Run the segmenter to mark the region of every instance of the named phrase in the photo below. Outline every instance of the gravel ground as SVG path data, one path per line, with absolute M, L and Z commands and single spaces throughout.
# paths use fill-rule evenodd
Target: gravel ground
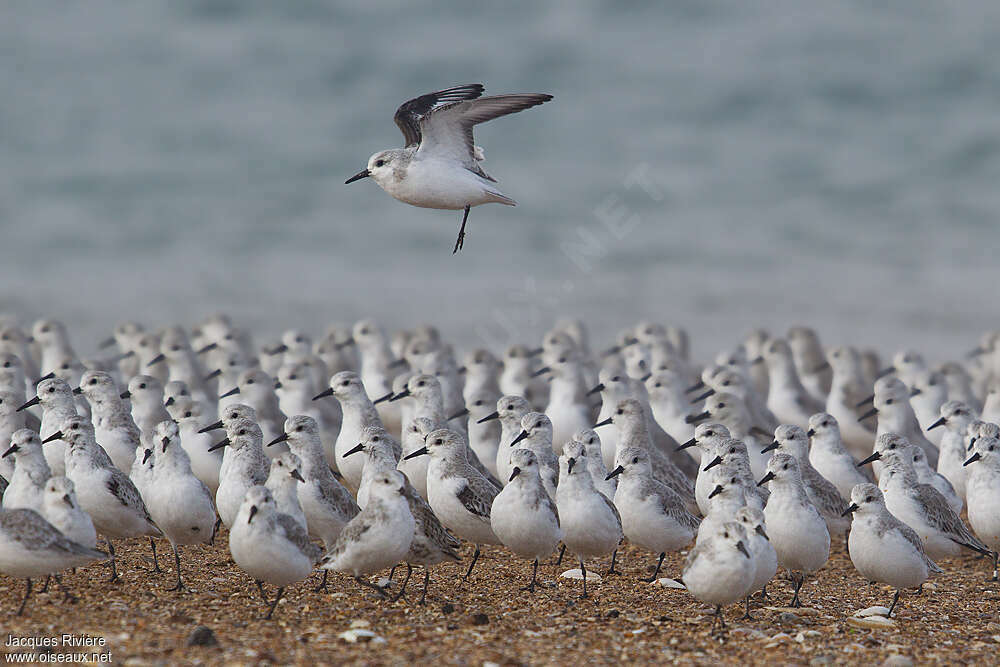
M 626 545 L 619 557 L 621 573 L 592 586 L 590 599 L 580 600 L 580 581 L 557 577 L 569 566 L 555 567 L 552 560 L 539 567 L 540 586 L 533 595 L 521 590 L 531 569 L 499 548 L 487 548 L 469 583 L 461 581 L 465 563 L 434 567 L 426 605 L 417 605 L 423 575 L 416 570 L 405 598 L 395 603 L 382 601 L 346 576 L 331 576 L 328 592 L 313 592 L 317 577 L 289 588 L 272 621 L 262 620 L 264 608 L 253 585 L 230 560 L 224 531 L 214 546 L 188 547 L 183 556 L 187 584 L 194 592 L 172 593 L 172 558 L 163 558 L 165 573 L 149 574 L 148 544 L 137 539 L 118 548 L 123 581 L 107 584 L 108 571 L 100 565 L 65 574 L 65 582 L 80 599 L 69 604 L 56 589 L 33 596 L 23 617 L 12 616 L 23 594 L 24 582 L 0 576 L 4 652 L 20 652 L 5 645 L 17 637 L 58 637 L 64 633 L 104 637 L 107 647 L 79 649 L 58 646 L 51 651 L 109 651 L 113 663 L 144 664 L 193 663 L 332 663 L 563 664 L 637 662 L 826 664 L 831 663 L 995 663 L 1000 650 L 1000 584 L 990 581 L 987 562 L 970 558 L 942 562 L 945 573 L 934 578 L 921 595 L 904 594 L 895 626 L 875 629 L 855 627 L 849 617 L 857 610 L 890 602 L 892 590 L 862 580 L 841 548 L 803 590 L 805 610 L 757 609 L 753 621 L 737 621 L 742 610 L 727 608 L 728 633 L 721 639 L 710 636 L 711 612 L 685 592 L 637 580 L 650 574 L 653 557 Z M 338 636 L 353 626 L 376 633 L 374 641 L 350 643 Z M 790 585 L 782 579 L 771 584 L 772 605 L 784 605 L 790 598 Z M 666 576 L 679 574 L 683 556 L 674 554 L 663 565 Z M 191 645 L 193 637 L 206 638 L 210 645 Z M 607 561 L 593 566 L 603 573 Z

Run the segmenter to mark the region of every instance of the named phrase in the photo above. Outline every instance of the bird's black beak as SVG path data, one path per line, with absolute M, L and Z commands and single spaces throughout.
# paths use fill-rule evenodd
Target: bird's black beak
M 758 355 L 758 356 L 754 358 L 748 362 L 752 365 L 756 365 L 759 364 L 764 363 L 765 359 L 762 355 Z
M 161 438 L 162 451 L 166 451 L 165 450 L 170 441 L 170 439 L 166 436 Z
M 534 348 L 528 351 L 528 356 L 530 357 L 534 357 L 540 355 L 544 350 L 543 348 L 539 347 L 538 348 Z
M 761 453 L 765 453 L 776 449 L 781 445 L 775 440 L 765 447 L 761 449 Z
M 335 344 L 335 348 L 339 350 L 347 347 L 355 345 L 355 341 L 353 337 L 349 337 L 349 338 L 343 341 L 339 342 Z
M 589 396 L 600 392 L 604 390 L 605 386 L 603 383 L 600 383 L 588 391 L 586 395 Z
M 196 354 L 201 355 L 206 353 L 212 350 L 217 349 L 218 344 L 214 342 L 206 345 L 196 351 Z
M 722 463 L 722 459 L 721 456 L 717 456 L 709 462 L 703 469 L 703 471 L 707 471 L 716 466 Z
M 567 463 L 567 473 L 570 474 L 572 473 L 572 470 L 576 462 L 576 459 L 571 457 L 572 458 L 568 458 Z
M 497 410 L 478 420 L 477 423 L 480 424 L 499 418 L 499 414 Z
M 210 447 L 207 451 L 211 452 L 224 447 L 230 445 L 230 441 L 228 437 L 218 443 Z
M 704 412 L 694 415 L 689 415 L 685 417 L 685 422 L 689 424 L 697 424 L 706 420 L 710 418 L 711 414 L 707 411 L 702 411 Z
M 11 445 L 0 457 L 1 458 L 5 458 L 14 453 L 20 448 L 16 445 Z
M 212 379 L 221 375 L 223 370 L 217 368 L 206 375 L 203 379 L 206 382 Z
M 345 458 L 349 456 L 363 451 L 365 446 L 360 442 L 358 445 L 344 453 L 341 457 Z
M 407 360 L 401 357 L 393 360 L 388 364 L 388 368 L 398 368 L 404 366 L 408 364 Z
M 469 414 L 468 408 L 463 408 L 457 412 L 447 418 L 446 421 L 449 421 L 461 418 Z
M 736 547 L 743 555 L 749 559 L 750 555 L 743 541 L 738 541 Z
M 40 404 L 40 397 L 36 396 L 29 400 L 25 403 L 16 409 L 16 413 L 22 411 L 28 408 Z
M 518 467 L 514 467 L 512 470 L 511 474 L 508 481 L 512 481 L 515 478 L 521 473 L 521 469 Z
M 871 404 L 874 400 L 875 396 L 873 394 L 858 402 L 854 407 L 862 407 L 866 405 Z
M 699 381 L 699 382 L 685 389 L 685 393 L 692 393 L 699 390 L 703 389 L 706 385 L 705 385 L 704 381 Z
M 164 403 L 164 407 L 169 407 L 175 403 L 175 398 L 174 396 L 170 396 Z
M 266 445 L 271 446 L 288 440 L 290 436 L 286 433 L 282 433 L 282 434 L 278 436 L 273 440 Z
M 612 419 L 613 418 L 609 417 L 597 423 L 592 427 L 596 429 L 596 428 L 612 424 Z
M 529 436 L 528 431 L 522 430 L 518 435 L 511 443 L 512 447 Z
M 755 529 L 755 531 L 765 539 L 769 541 L 769 537 L 766 532 L 763 525 L 757 525 Z
M 775 476 L 773 472 L 769 471 L 757 484 L 758 487 L 763 485 L 773 480 Z
M 535 378 L 533 377 L 538 377 L 545 374 L 550 372 L 552 368 L 545 366 L 533 372 L 530 377 Z
M 62 439 L 63 435 L 62 431 L 59 430 L 42 440 L 42 444 L 46 444 L 53 441 L 57 440 Z
M 223 427 L 222 420 L 215 422 L 202 428 L 197 432 L 201 433 L 206 433 Z
M 394 402 L 406 397 L 410 396 L 411 393 L 408 388 L 407 388 L 402 391 L 394 395 L 387 400 L 390 402 Z
M 607 474 L 605 480 L 609 480 L 618 476 L 624 472 L 623 466 L 619 465 L 613 470 Z
M 709 499 L 713 498 L 717 495 L 723 491 L 723 489 L 722 485 L 717 485 L 710 493 L 708 497 Z
M 830 368 L 831 368 L 829 361 L 825 361 L 821 363 L 821 364 L 814 368 L 812 372 L 813 374 L 822 372 Z
M 457 374 L 462 375 L 467 374 L 467 367 L 463 365 L 457 369 Z
M 695 404 L 700 402 L 716 393 L 715 390 L 710 388 L 703 393 L 691 399 L 691 404 Z
M 858 463 L 856 467 L 861 467 L 872 462 L 881 459 L 881 452 L 875 452 L 869 456 Z
M 73 507 L 72 499 L 71 498 L 69 494 L 65 494 L 64 493 L 63 500 L 68 506 Z
M 147 367 L 151 367 L 165 361 L 166 357 L 163 353 L 157 355 L 146 364 Z
M 427 455 L 429 452 L 425 446 L 403 457 L 404 460 L 409 460 L 417 457 L 423 455 Z
M 857 419 L 860 422 L 864 420 L 877 415 L 879 413 L 877 408 L 872 408 Z
M 335 393 L 332 387 L 326 389 L 315 396 L 311 399 L 314 401 L 327 397 L 331 396 Z
M 895 372 L 895 368 L 891 366 L 878 371 L 875 377 L 876 380 L 886 376 L 894 372 Z
M 615 345 L 603 351 L 601 354 L 602 357 L 606 357 L 611 356 L 617 354 L 621 351 L 621 346 Z
M 922 390 L 920 388 L 914 387 L 911 391 L 909 395 L 911 398 L 922 394 Z
M 145 464 L 149 458 L 153 453 L 151 449 L 145 449 L 143 455 L 142 463 Z
M 300 482 L 304 483 L 305 481 L 298 469 L 293 469 L 291 472 L 291 477 L 296 480 Z
M 82 387 L 77 387 L 72 390 L 72 394 L 78 395 L 82 394 L 83 390 L 82 391 Z
M 257 506 L 253 505 L 252 504 L 249 511 L 248 524 L 251 522 L 258 510 Z
M 682 444 L 678 445 L 675 449 L 675 451 L 680 451 L 697 445 L 695 437 L 691 439 Z
M 860 508 L 856 503 L 852 503 L 842 512 L 841 516 L 847 516 L 855 511 Z
M 37 382 L 35 383 L 36 385 L 42 382 L 42 381 L 55 378 L 55 374 L 54 371 L 50 372 L 43 376 L 39 378 Z
M 963 466 L 967 466 L 971 464 L 980 460 L 981 458 L 981 452 L 977 452 L 974 454 L 963 463 Z
M 105 349 L 112 346 L 116 344 L 114 337 L 110 337 L 105 339 L 99 343 L 99 349 Z
M 371 176 L 370 171 L 366 168 L 356 174 L 345 181 L 345 184 L 349 184 L 351 183 Z
M 929 431 L 942 426 L 946 424 L 948 420 L 944 417 L 941 417 L 927 428 L 927 431 Z
M 131 397 L 131 393 L 129 390 L 125 390 L 118 395 L 122 399 L 128 399 Z
M 815 436 L 816 434 L 815 430 L 811 428 L 807 431 L 807 436 L 810 437 L 810 438 Z
M 373 401 L 373 406 L 383 402 L 389 401 L 394 397 L 394 392 L 390 391 L 390 392 L 382 396 L 377 398 Z
M 224 393 L 219 396 L 220 399 L 236 395 L 241 393 L 240 389 L 238 386 Z

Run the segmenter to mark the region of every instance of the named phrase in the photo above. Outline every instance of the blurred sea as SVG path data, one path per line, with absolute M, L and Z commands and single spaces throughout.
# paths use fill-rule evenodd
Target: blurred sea
M 919 348 L 938 358 L 970 348 L 981 331 L 997 326 L 1000 267 L 1000 3 L 988 0 L 800 3 L 796 0 L 639 2 L 480 3 L 199 1 L 156 2 L 12 0 L 0 7 L 0 282 L 0 311 L 66 319 L 81 353 L 89 351 L 118 319 L 191 322 L 222 309 L 261 333 L 374 316 L 391 328 L 431 319 L 462 344 L 499 344 L 536 338 L 560 314 L 584 317 L 598 342 L 640 316 L 687 326 L 697 352 L 707 354 L 758 325 L 779 333 L 799 321 L 817 326 L 825 341 Z M 377 150 L 401 145 L 391 114 L 402 100 L 443 86 L 482 81 L 490 92 L 552 92 L 554 102 L 477 128 L 489 171 L 520 206 L 474 208 L 464 252 L 450 255 L 461 213 L 409 208 L 368 182 L 342 185 Z

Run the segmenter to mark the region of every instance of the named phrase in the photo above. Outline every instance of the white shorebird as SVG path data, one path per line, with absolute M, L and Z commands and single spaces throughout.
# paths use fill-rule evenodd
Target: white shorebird
M 51 378 L 40 381 L 36 389 L 37 394 L 17 409 L 22 411 L 34 405 L 41 405 L 42 415 L 39 435 L 44 441 L 60 429 L 63 422 L 78 413 L 70 385 L 59 378 Z M 59 440 L 51 440 L 49 446 L 44 449 L 45 459 L 54 475 L 64 475 L 66 443 Z
M 226 424 L 227 436 L 210 448 L 210 452 L 226 446 L 228 459 L 224 461 L 218 489 L 216 493 L 216 504 L 220 518 L 227 527 L 232 528 L 248 490 L 253 486 L 265 484 L 269 468 L 263 449 L 261 429 L 252 419 L 242 418 Z
M 426 436 L 438 427 L 428 418 L 418 418 L 411 421 L 406 427 L 402 435 L 401 451 L 402 455 L 397 465 L 397 469 L 406 475 L 415 489 L 423 498 L 427 499 L 427 470 L 429 463 L 429 458 L 420 456 L 412 458 L 407 457 L 424 447 Z
M 861 368 L 860 355 L 856 349 L 848 346 L 838 346 L 830 349 L 827 354 L 827 359 L 833 371 L 832 385 L 825 404 L 825 411 L 838 421 L 844 444 L 854 457 L 862 458 L 870 452 L 875 436 L 875 430 L 871 423 L 859 421 L 859 405 L 865 405 L 870 401 L 865 397 L 869 395 L 868 386 Z
M 734 438 L 715 439 L 712 451 L 715 455 L 703 468 L 699 476 L 709 473 L 712 481 L 709 485 L 712 490 L 717 486 L 719 476 L 714 474 L 716 469 L 721 470 L 724 477 L 729 477 L 727 484 L 735 484 L 742 488 L 746 504 L 757 509 L 763 510 L 770 493 L 764 488 L 757 486 L 750 464 L 745 444 L 741 441 Z
M 752 591 L 756 570 L 751 554 L 748 548 L 746 531 L 740 523 L 730 521 L 713 528 L 687 556 L 682 575 L 683 584 L 696 599 L 716 607 L 711 633 L 715 633 L 717 626 L 724 631 L 725 623 L 722 614 L 722 607 L 742 599 Z
M 764 511 L 769 537 L 778 555 L 778 563 L 792 574 L 794 581 L 794 593 L 790 606 L 801 606 L 799 594 L 806 575 L 824 566 L 829 558 L 830 548 L 830 534 L 823 518 L 810 501 L 803 484 L 797 459 L 789 454 L 777 453 L 771 457 L 767 467 L 768 473 L 760 480 L 759 484 L 771 483 L 770 488 L 771 493 Z
M 0 572 L 12 576 L 26 579 L 27 583 L 25 596 L 16 612 L 18 616 L 22 614 L 32 590 L 31 578 L 52 575 L 69 568 L 81 566 L 107 558 L 107 554 L 74 542 L 62 535 L 58 529 L 33 510 L 22 508 L 12 510 L 0 509 Z
M 395 471 L 399 460 L 398 456 L 401 449 L 399 443 L 383 428 L 379 426 L 370 426 L 363 429 L 359 444 L 344 454 L 344 457 L 363 453 L 364 466 L 358 490 L 357 497 L 358 506 L 363 510 L 367 504 L 371 485 L 377 475 Z
M 697 533 L 700 520 L 686 509 L 686 502 L 672 489 L 654 478 L 648 452 L 640 447 L 626 445 L 618 448 L 615 469 L 608 473 L 608 477 L 617 477 L 618 483 L 613 500 L 620 516 L 624 535 L 630 542 L 659 555 L 654 574 L 645 581 L 652 582 L 657 580 L 666 553 L 677 551 L 691 542 Z
M 46 484 L 42 515 L 68 539 L 81 545 L 90 548 L 96 548 L 96 531 L 91 517 L 80 507 L 76 497 L 75 488 L 72 481 L 65 477 L 52 477 Z
M 26 427 L 26 412 L 19 412 L 15 409 L 24 402 L 24 390 L 16 391 L 3 389 L 0 382 L 0 448 L 6 448 L 10 443 L 14 433 Z M 14 460 L 9 458 L 0 458 L 0 475 L 9 480 L 14 468 Z
M 695 481 L 695 496 L 698 507 L 703 516 L 708 514 L 709 502 L 708 494 L 713 490 L 708 466 L 716 456 L 715 449 L 730 439 L 730 434 L 727 428 L 721 424 L 715 423 L 704 423 L 698 425 L 694 432 L 694 436 L 679 446 L 678 449 L 687 450 L 696 447 L 700 454 L 699 473 Z
M 515 206 L 514 200 L 503 194 L 496 186 L 496 181 L 481 168 L 480 163 L 484 158 L 482 150 L 474 144 L 473 127 L 477 124 L 536 106 L 552 99 L 549 94 L 511 94 L 483 97 L 484 85 L 468 84 L 422 95 L 406 102 L 397 109 L 394 119 L 405 138 L 405 148 L 385 150 L 371 156 L 366 169 L 346 180 L 347 184 L 369 176 L 392 197 L 418 207 L 452 210 L 465 210 L 454 253 L 463 247 L 466 224 L 471 207 L 492 202 Z
M 223 457 L 219 451 L 209 451 L 215 441 L 210 434 L 200 432 L 205 420 L 204 407 L 187 396 L 176 400 L 173 406 L 177 408 L 175 419 L 178 423 L 182 447 L 188 455 L 192 471 L 196 477 L 206 485 L 214 498 L 219 486 L 221 468 Z
M 613 500 L 617 487 L 617 478 L 608 476 L 608 470 L 604 464 L 601 439 L 593 429 L 584 429 L 574 434 L 572 442 L 581 444 L 584 449 L 584 455 L 588 469 L 594 481 L 597 490 Z
M 743 619 L 753 619 L 750 613 L 750 595 L 755 591 L 760 591 L 764 597 L 767 583 L 775 576 L 778 564 L 777 559 L 777 553 L 771 544 L 765 528 L 765 518 L 762 511 L 752 507 L 746 506 L 736 511 L 735 520 L 743 526 L 747 534 L 747 542 L 753 563 L 755 572 L 753 582 L 745 598 L 746 609 Z
M 885 455 L 891 452 L 897 452 L 906 456 L 909 462 L 909 466 L 915 472 L 918 483 L 931 485 L 944 497 L 948 504 L 955 513 L 960 513 L 963 505 L 963 500 L 958 495 L 947 479 L 930 468 L 922 449 L 914 446 L 905 438 L 895 433 L 882 433 L 876 440 L 873 453 L 858 463 L 859 466 L 881 461 Z
M 874 394 L 866 399 L 862 403 L 873 403 L 874 407 L 860 417 L 858 421 L 877 415 L 878 419 L 876 438 L 891 433 L 901 435 L 911 444 L 923 448 L 932 467 L 936 469 L 938 457 L 938 448 L 925 437 L 909 400 L 910 391 L 904 383 L 895 377 L 882 377 L 874 384 Z M 874 463 L 873 468 L 876 478 L 881 476 L 881 463 Z
M 458 536 L 476 544 L 473 558 L 463 579 L 468 579 L 480 555 L 482 544 L 501 544 L 490 524 L 490 514 L 493 500 L 501 490 L 478 470 L 470 464 L 466 456 L 468 446 L 457 432 L 444 429 L 439 429 L 427 434 L 424 447 L 409 454 L 407 459 L 429 454 L 430 460 L 427 471 L 428 503 L 443 525 Z
M 272 496 L 265 487 L 258 485 L 250 488 L 246 493 L 229 534 L 230 553 L 237 565 L 255 579 L 262 598 L 267 602 L 262 585 L 265 581 L 279 587 L 265 618 L 270 619 L 278 602 L 283 595 L 285 586 L 306 579 L 322 555 L 322 550 L 310 541 L 307 533 L 293 518 L 279 512 Z
M 140 441 L 140 431 L 127 406 L 120 397 L 120 393 L 111 375 L 100 371 L 87 371 L 80 377 L 80 386 L 72 391 L 84 396 L 90 405 L 92 421 L 95 429 L 95 437 L 111 458 L 117 468 L 126 472 L 131 469 L 135 453 Z
M 503 369 L 499 378 L 500 389 L 503 395 L 524 397 L 536 409 L 543 409 L 547 401 L 547 386 L 534 374 L 539 366 L 538 357 L 542 352 L 542 348 L 530 348 L 524 345 L 516 344 L 509 347 L 504 354 Z
M 337 460 L 335 465 L 343 477 L 346 486 L 356 492 L 360 484 L 364 462 L 363 457 L 344 458 L 345 453 L 352 449 L 360 442 L 362 431 L 369 426 L 383 426 L 380 416 L 368 394 L 360 376 L 352 371 L 343 371 L 331 377 L 328 388 L 316 396 L 313 400 L 333 396 L 340 403 L 343 417 L 340 430 L 333 446 L 333 455 Z M 328 459 L 330 452 L 325 452 Z
M 838 421 L 831 415 L 826 413 L 816 413 L 809 418 L 809 428 L 806 434 L 810 439 L 809 454 L 809 462 L 814 469 L 836 487 L 839 494 L 846 502 L 850 499 L 852 489 L 858 484 L 872 482 L 857 466 L 857 463 L 848 451 L 841 438 Z
M 511 448 L 518 448 L 529 449 L 535 454 L 540 476 L 547 493 L 554 499 L 559 477 L 558 458 L 553 450 L 553 442 L 552 437 L 553 427 L 552 423 L 544 413 L 531 412 L 524 415 L 521 420 L 522 432 L 511 442 Z
M 272 458 L 265 487 L 271 492 L 279 512 L 289 515 L 299 523 L 304 529 L 308 528 L 307 520 L 298 497 L 298 486 L 306 480 L 301 473 L 302 463 L 298 456 L 289 451 Z
M 140 375 L 130 379 L 127 389 L 119 395 L 130 400 L 131 404 L 131 413 L 135 423 L 139 429 L 144 443 L 148 447 L 152 447 L 156 426 L 162 421 L 169 420 L 170 416 L 164 405 L 163 390 L 162 383 L 155 377 L 148 375 Z
M 461 545 L 460 540 L 449 532 L 441 523 L 427 502 L 407 480 L 404 493 L 411 513 L 414 519 L 415 528 L 409 550 L 405 557 L 407 568 L 407 575 L 394 599 L 398 599 L 404 595 L 414 565 L 424 566 L 424 584 L 418 604 L 424 605 L 429 584 L 429 566 L 446 561 L 460 562 L 458 550 Z
M 998 580 L 998 562 L 1000 562 L 1000 440 L 994 437 L 982 437 L 977 439 L 974 445 L 975 450 L 964 464 L 970 468 L 967 480 L 968 506 L 969 523 L 978 536 L 993 552 L 994 565 L 993 572 L 993 581 Z
M 542 484 L 537 458 L 532 450 L 518 448 L 510 453 L 512 471 L 508 482 L 493 501 L 490 518 L 493 531 L 504 545 L 519 557 L 534 561 L 531 580 L 523 590 L 534 592 L 539 560 L 551 554 L 562 538 L 562 532 L 555 503 Z
M 501 430 L 495 465 L 498 479 L 502 481 L 508 479 L 512 469 L 509 462 L 509 455 L 512 441 L 518 437 L 522 429 L 521 420 L 524 415 L 532 411 L 532 406 L 525 397 L 509 395 L 500 398 L 497 402 L 497 410 L 479 419 L 478 423 L 482 424 L 497 419 L 501 422 Z
M 788 330 L 786 338 L 792 352 L 798 374 L 803 384 L 814 398 L 824 404 L 830 390 L 832 377 L 831 368 L 825 356 L 822 344 L 816 331 L 810 327 L 802 326 L 793 326 Z
M 862 483 L 854 487 L 851 494 L 851 503 L 844 512 L 853 514 L 849 540 L 849 555 L 856 569 L 869 581 L 889 584 L 897 589 L 886 616 L 890 616 L 900 597 L 900 589 L 921 587 L 931 573 L 943 572 L 926 554 L 922 543 L 916 532 L 888 511 L 882 492 L 873 483 Z
M 571 442 L 560 457 L 560 480 L 557 489 L 556 502 L 563 534 L 563 540 L 569 550 L 578 557 L 583 581 L 583 598 L 587 596 L 585 559 L 599 557 L 615 552 L 624 535 L 621 518 L 612 500 L 597 491 L 587 467 L 580 458 L 586 456 L 581 444 Z
M 939 457 L 937 471 L 948 480 L 960 498 L 966 499 L 967 469 L 964 465 L 967 455 L 967 429 L 975 417 L 968 405 L 958 401 L 947 401 L 940 407 L 940 418 L 929 426 L 927 430 L 933 430 L 943 426 L 945 428 L 939 443 Z
M 21 429 L 13 434 L 10 445 L 2 454 L 4 459 L 11 459 L 15 462 L 13 475 L 8 480 L 9 484 L 3 494 L 2 505 L 5 509 L 26 508 L 42 513 L 45 486 L 52 474 L 45 459 L 41 441 L 37 433 L 29 429 Z

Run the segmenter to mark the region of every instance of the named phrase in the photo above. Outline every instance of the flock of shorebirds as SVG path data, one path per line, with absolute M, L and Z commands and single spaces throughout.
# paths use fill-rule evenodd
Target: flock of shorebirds
M 614 555 L 623 539 L 653 554 L 657 581 L 666 553 L 690 549 L 679 582 L 697 599 L 716 608 L 714 627 L 724 627 L 722 606 L 752 599 L 784 567 L 794 584 L 793 606 L 800 605 L 803 581 L 828 561 L 832 539 L 847 535 L 848 554 L 862 578 L 897 589 L 886 616 L 891 616 L 901 589 L 919 588 L 939 567 L 934 561 L 972 551 L 990 559 L 996 580 L 1000 521 L 1000 332 L 987 334 L 973 353 L 932 367 L 915 351 L 899 351 L 883 369 L 876 353 L 848 346 L 824 347 L 813 329 L 795 326 L 780 338 L 758 329 L 705 365 L 691 360 L 685 331 L 644 321 L 620 333 L 615 346 L 594 355 L 581 321 L 558 322 L 538 347 L 514 344 L 500 355 L 476 348 L 460 357 L 430 324 L 388 335 L 372 320 L 330 328 L 317 340 L 295 329 L 260 347 L 225 315 L 216 315 L 191 328 L 171 326 L 153 332 L 133 322 L 116 325 L 99 361 L 79 358 L 63 323 L 38 320 L 28 332 L 9 317 L 0 321 L 0 442 L 0 573 L 28 580 L 21 614 L 39 576 L 62 586 L 60 572 L 103 560 L 116 580 L 115 543 L 148 537 L 157 570 L 156 538 L 167 538 L 174 552 L 174 590 L 182 590 L 180 547 L 214 540 L 220 524 L 226 524 L 231 557 L 256 583 L 271 616 L 286 587 L 319 570 L 342 572 L 387 598 L 390 591 L 368 577 L 405 563 L 407 576 L 393 598 L 403 595 L 414 565 L 424 566 L 423 604 L 433 564 L 458 560 L 461 540 L 476 546 L 464 578 L 470 578 L 483 545 L 500 544 L 531 566 L 526 590 L 534 591 L 539 561 L 558 551 L 574 555 L 587 597 L 587 560 Z M 264 583 L 278 587 L 269 601 Z

